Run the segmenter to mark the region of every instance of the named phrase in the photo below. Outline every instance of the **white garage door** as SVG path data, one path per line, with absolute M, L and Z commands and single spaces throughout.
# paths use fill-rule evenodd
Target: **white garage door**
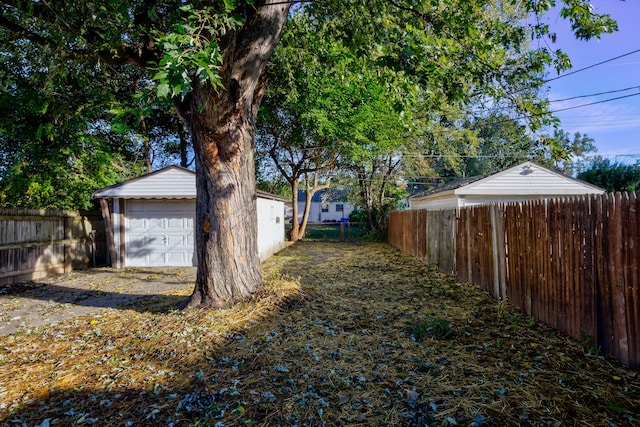
M 126 266 L 191 266 L 195 265 L 194 254 L 194 232 L 195 200 L 128 200 L 126 204 L 125 224 L 126 228 Z

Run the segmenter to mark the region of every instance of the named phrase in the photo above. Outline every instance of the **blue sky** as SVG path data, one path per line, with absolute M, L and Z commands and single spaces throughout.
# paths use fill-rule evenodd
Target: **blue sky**
M 636 87 L 632 90 L 552 103 L 552 110 L 562 109 L 617 97 L 638 94 L 625 99 L 607 102 L 557 113 L 562 122 L 562 128 L 572 134 L 576 132 L 586 133 L 595 140 L 599 155 L 608 156 L 614 161 L 633 162 L 640 159 L 640 87 L 640 51 L 614 61 L 549 82 L 549 100 L 558 100 L 571 97 Z M 608 13 L 618 22 L 619 30 L 613 34 L 604 34 L 600 40 L 582 41 L 576 40 L 572 34 L 568 22 L 562 19 L 557 11 L 550 13 L 547 17 L 551 32 L 557 32 L 557 39 L 555 44 L 549 46 L 554 49 L 560 49 L 569 54 L 574 67 L 569 72 L 583 68 L 640 49 L 640 0 L 591 0 L 596 13 Z M 551 71 L 547 78 L 557 77 L 556 71 Z

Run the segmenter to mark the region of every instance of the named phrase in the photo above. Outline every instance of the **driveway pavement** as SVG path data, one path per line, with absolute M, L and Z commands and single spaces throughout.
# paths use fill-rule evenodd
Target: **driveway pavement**
M 34 327 L 47 325 L 71 318 L 108 309 L 132 309 L 142 311 L 168 310 L 175 307 L 189 295 L 194 286 L 196 269 L 192 267 L 177 267 L 175 268 L 132 268 L 120 270 L 105 268 L 76 271 L 69 274 L 43 279 L 33 282 L 0 287 L 0 335 L 7 335 L 19 331 L 26 331 Z

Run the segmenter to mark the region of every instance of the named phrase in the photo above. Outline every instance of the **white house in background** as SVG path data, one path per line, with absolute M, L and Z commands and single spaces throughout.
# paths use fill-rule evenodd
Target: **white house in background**
M 603 189 L 585 182 L 572 178 L 532 162 L 528 161 L 497 173 L 455 181 L 408 197 L 409 208 L 415 210 L 423 209 L 430 210 L 453 209 L 467 206 L 526 201 L 565 197 L 577 195 L 605 193 Z
M 331 190 L 321 190 L 315 193 L 311 200 L 310 210 L 308 222 L 340 221 L 344 218 L 348 219 L 351 212 L 355 209 L 354 206 L 345 201 L 346 190 Z M 306 192 L 302 190 L 298 192 L 298 214 L 301 221 L 304 210 L 306 199 Z
M 194 231 L 195 219 L 196 185 L 194 172 L 177 166 L 170 166 L 162 169 L 94 192 L 94 197 L 100 200 L 106 227 L 111 263 L 114 267 L 173 266 L 192 266 L 196 264 Z M 284 199 L 264 192 L 257 192 L 256 197 L 259 254 L 262 261 L 284 247 Z M 109 211 L 108 198 L 112 201 Z

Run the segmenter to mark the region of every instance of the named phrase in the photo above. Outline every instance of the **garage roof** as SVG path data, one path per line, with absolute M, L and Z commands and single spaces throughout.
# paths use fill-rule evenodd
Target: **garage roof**
M 409 196 L 412 200 L 437 198 L 445 194 L 449 196 L 532 196 L 563 196 L 587 194 L 603 194 L 603 189 L 588 183 L 565 175 L 532 162 L 528 161 L 502 171 L 487 175 L 472 177 L 445 184 L 436 188 Z
M 98 190 L 94 192 L 94 198 L 144 199 L 196 199 L 196 187 L 195 172 L 178 166 L 168 166 L 160 170 L 107 187 Z M 261 198 L 285 202 L 288 200 L 264 191 L 257 191 L 257 196 Z
M 160 170 L 107 187 L 98 190 L 94 192 L 94 198 L 121 198 L 125 199 L 129 198 L 138 199 L 196 199 L 196 191 L 195 172 L 187 169 L 176 166 L 168 166 Z

